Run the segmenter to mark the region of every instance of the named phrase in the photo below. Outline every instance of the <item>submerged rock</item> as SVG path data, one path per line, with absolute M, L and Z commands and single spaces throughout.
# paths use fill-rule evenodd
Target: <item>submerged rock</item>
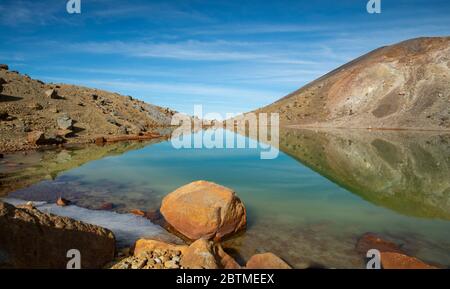
M 104 228 L 67 218 L 44 213 L 31 206 L 15 207 L 7 203 L 0 202 L 0 267 L 13 268 L 46 268 L 65 269 L 69 260 L 66 256 L 69 250 L 76 249 L 81 252 L 81 268 L 100 268 L 113 259 L 115 252 L 115 238 L 112 232 Z
M 375 249 L 381 252 L 392 252 L 403 253 L 400 247 L 396 244 L 392 242 L 385 240 L 376 234 L 372 233 L 365 233 L 358 241 L 356 245 L 356 251 L 360 254 L 365 256 L 367 252 L 371 249 Z
M 70 205 L 70 201 L 66 199 L 60 197 L 60 198 L 57 199 L 56 203 L 57 205 L 62 207 Z
M 180 188 L 169 194 L 163 199 L 160 211 L 167 222 L 176 230 L 191 240 L 196 240 L 202 238 L 219 240 L 232 235 L 245 229 L 246 225 L 246 209 L 241 201 L 232 190 L 214 183 L 205 181 L 196 181 Z
M 247 270 L 248 269 L 293 269 L 287 263 L 273 253 L 266 253 L 262 254 L 257 254 L 252 256 L 248 261 L 246 265 Z
M 416 258 L 408 256 L 403 254 L 392 252 L 381 252 L 381 262 L 383 269 L 438 269 L 437 267 L 427 264 Z

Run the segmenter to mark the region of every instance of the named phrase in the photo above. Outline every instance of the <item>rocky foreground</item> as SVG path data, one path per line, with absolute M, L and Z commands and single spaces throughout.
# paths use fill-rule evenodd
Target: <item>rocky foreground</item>
M 246 207 L 231 189 L 206 181 L 197 181 L 182 187 L 167 195 L 161 208 L 162 224 L 167 229 L 185 239 L 187 244 L 173 244 L 151 239 L 138 239 L 132 248 L 116 250 L 114 233 L 101 227 L 84 223 L 68 218 L 42 213 L 31 205 L 15 207 L 0 201 L 0 267 L 7 268 L 66 268 L 68 250 L 76 248 L 82 255 L 81 268 L 149 269 L 291 269 L 290 265 L 280 258 L 269 252 L 254 255 L 244 264 L 239 264 L 220 243 L 225 238 L 230 238 L 239 233 L 244 233 L 246 222 Z M 380 250 L 382 267 L 388 269 L 429 269 L 438 268 L 408 255 L 397 245 L 383 239 L 376 234 L 368 233 L 359 239 L 355 247 L 363 259 L 370 248 Z M 60 206 L 70 206 L 70 200 L 59 199 L 56 203 Z M 134 214 L 146 216 L 144 212 L 134 210 Z
M 0 136 L 0 152 L 5 152 L 36 148 L 43 145 L 57 145 L 65 143 L 83 143 L 128 140 L 139 140 L 152 138 L 157 136 L 158 128 L 170 126 L 171 118 L 175 112 L 169 109 L 145 103 L 131 97 L 105 91 L 72 85 L 45 83 L 14 71 L 10 71 L 8 65 L 0 65 Z

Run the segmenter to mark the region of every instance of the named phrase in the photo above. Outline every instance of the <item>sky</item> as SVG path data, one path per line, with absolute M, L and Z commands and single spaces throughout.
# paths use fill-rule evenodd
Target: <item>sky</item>
M 81 0 L 81 14 L 69 14 L 66 10 L 66 0 L 0 0 L 0 63 L 7 63 L 10 68 L 47 82 L 61 82 L 103 89 L 131 96 L 155 104 L 191 114 L 195 105 L 202 104 L 204 112 L 233 113 L 246 112 L 271 103 L 335 68 L 378 47 L 421 36 L 450 36 L 450 0 L 381 0 L 381 14 L 369 14 L 366 9 L 367 0 L 294 0 L 248 0 L 185 0 L 161 1 Z

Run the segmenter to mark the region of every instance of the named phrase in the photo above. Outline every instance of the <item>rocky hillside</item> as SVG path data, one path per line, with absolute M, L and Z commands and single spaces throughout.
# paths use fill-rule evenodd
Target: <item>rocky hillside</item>
M 168 127 L 174 111 L 142 102 L 131 97 L 100 90 L 65 84 L 47 84 L 14 71 L 9 71 L 7 65 L 0 65 L 0 152 L 11 151 L 32 148 L 42 144 L 79 143 L 90 142 L 99 137 L 120 137 L 125 138 L 139 135 L 144 136 L 155 132 L 161 127 Z
M 406 41 L 390 46 L 379 48 L 342 66 L 272 104 L 260 109 L 254 112 L 280 112 L 280 124 L 287 125 L 325 127 L 402 129 L 450 130 L 450 36 L 442 38 L 419 38 Z

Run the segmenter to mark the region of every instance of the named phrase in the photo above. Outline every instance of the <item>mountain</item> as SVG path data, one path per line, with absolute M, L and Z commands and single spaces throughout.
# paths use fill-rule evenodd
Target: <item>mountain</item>
M 437 37 L 435 38 L 420 38 L 409 40 L 393 45 L 379 48 L 336 69 L 274 103 L 253 112 L 260 113 L 280 112 L 280 124 L 297 126 L 359 128 L 402 129 L 450 130 L 450 37 Z
M 97 138 L 136 139 L 150 137 L 155 134 L 160 128 L 170 126 L 171 118 L 175 112 L 169 109 L 145 103 L 130 96 L 123 96 L 112 92 L 65 84 L 47 84 L 16 72 L 9 70 L 7 65 L 0 65 L 0 152 L 20 150 L 34 148 L 40 144 L 79 143 L 88 143 L 93 141 Z

